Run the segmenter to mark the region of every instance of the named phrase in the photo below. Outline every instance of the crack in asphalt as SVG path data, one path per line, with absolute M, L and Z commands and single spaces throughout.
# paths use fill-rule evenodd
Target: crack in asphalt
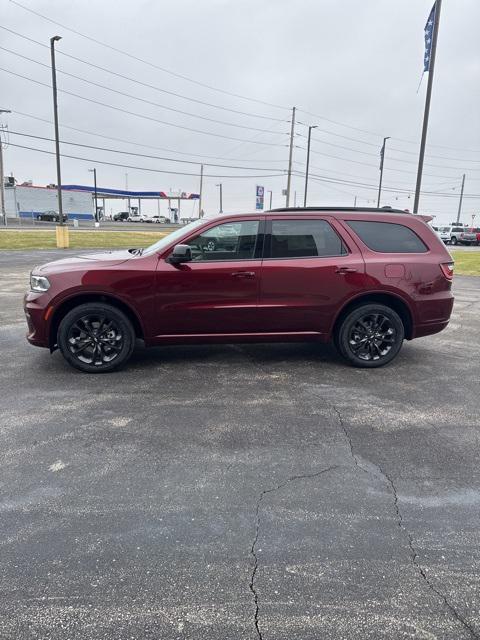
M 407 539 L 412 563 L 430 590 L 443 601 L 445 605 L 453 616 L 469 633 L 476 640 L 480 640 L 480 637 L 475 630 L 458 612 L 443 593 L 441 593 L 429 579 L 424 568 L 420 564 L 418 559 L 419 557 L 415 547 L 413 537 L 406 527 L 403 520 L 403 516 L 399 506 L 398 495 L 396 487 L 392 478 L 379 464 L 373 463 L 380 473 L 386 480 L 393 496 L 394 507 L 397 518 L 397 525 L 401 529 L 402 533 Z M 344 433 L 349 446 L 351 456 L 356 466 L 365 472 L 371 473 L 360 464 L 355 453 L 352 440 L 345 423 L 343 417 L 337 407 L 331 405 L 338 418 L 339 423 Z
M 418 560 L 419 556 L 415 547 L 412 534 L 407 529 L 404 524 L 402 512 L 399 507 L 397 490 L 394 482 L 390 475 L 384 471 L 380 465 L 376 465 L 380 472 L 387 481 L 390 486 L 394 501 L 394 506 L 397 516 L 397 524 L 407 538 L 409 548 L 412 561 L 412 563 L 432 592 L 436 594 L 444 603 L 453 616 L 470 634 L 475 640 L 479 640 L 480 637 L 473 628 L 458 612 L 443 593 L 441 593 L 429 579 L 424 568 L 421 565 Z
M 260 510 L 261 504 L 265 495 L 278 491 L 290 483 L 302 479 L 312 479 L 334 470 L 340 467 L 340 465 L 334 465 L 314 473 L 297 475 L 292 476 L 277 486 L 262 491 L 257 502 L 255 512 L 255 533 L 250 552 L 254 561 L 249 586 L 249 588 L 253 595 L 255 606 L 254 624 L 259 640 L 264 640 L 262 633 L 259 627 L 259 607 L 258 594 L 255 585 L 255 578 L 258 568 L 258 557 L 256 551 L 256 547 L 260 532 Z

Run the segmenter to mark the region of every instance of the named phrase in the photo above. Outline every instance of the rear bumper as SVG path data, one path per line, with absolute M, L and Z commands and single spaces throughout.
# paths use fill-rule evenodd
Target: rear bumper
M 432 300 L 425 301 L 418 306 L 418 315 L 417 322 L 414 324 L 412 332 L 412 339 L 438 333 L 447 327 L 452 313 L 454 301 L 453 295 L 449 292 L 447 296 L 436 297 Z

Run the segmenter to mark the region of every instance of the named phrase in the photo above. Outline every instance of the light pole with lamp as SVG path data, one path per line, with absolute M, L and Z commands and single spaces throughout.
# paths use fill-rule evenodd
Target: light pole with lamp
M 309 169 L 310 155 L 311 137 L 311 133 L 312 129 L 317 128 L 317 124 L 313 126 L 309 126 L 308 131 L 307 155 L 306 162 L 305 186 L 304 191 L 304 207 L 308 206 L 307 205 L 307 193 L 308 185 Z
M 215 186 L 219 187 L 219 202 L 220 206 L 219 213 L 222 214 L 223 212 L 223 187 L 222 183 L 220 183 Z

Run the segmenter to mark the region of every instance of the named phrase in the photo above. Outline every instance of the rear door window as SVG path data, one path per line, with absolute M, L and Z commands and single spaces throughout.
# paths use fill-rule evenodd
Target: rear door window
M 304 219 L 305 220 L 291 219 L 289 220 L 275 220 L 271 221 L 270 250 L 268 257 L 277 259 L 288 258 L 317 257 L 338 256 L 346 254 L 347 250 L 341 239 L 326 220 Z
M 371 250 L 384 253 L 424 253 L 428 251 L 427 247 L 417 234 L 405 225 L 393 223 L 354 220 L 345 222 Z

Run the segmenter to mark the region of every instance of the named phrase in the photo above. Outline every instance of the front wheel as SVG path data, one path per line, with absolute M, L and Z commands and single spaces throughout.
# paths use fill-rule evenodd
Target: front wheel
M 348 360 L 354 366 L 358 367 L 373 368 L 385 365 L 394 359 L 400 350 L 405 336 L 404 324 L 398 314 L 392 308 L 379 304 L 366 304 L 351 311 L 343 320 L 337 329 L 334 341 L 342 356 Z
M 70 365 L 84 372 L 93 373 L 109 372 L 124 365 L 131 356 L 135 343 L 135 334 L 131 322 L 124 313 L 115 307 L 102 303 L 87 303 L 78 306 L 66 314 L 60 323 L 57 336 L 57 342 L 63 356 Z
M 453 236 L 450 241 L 451 245 L 457 245 L 457 241 L 458 242 L 456 237 L 454 236 Z

